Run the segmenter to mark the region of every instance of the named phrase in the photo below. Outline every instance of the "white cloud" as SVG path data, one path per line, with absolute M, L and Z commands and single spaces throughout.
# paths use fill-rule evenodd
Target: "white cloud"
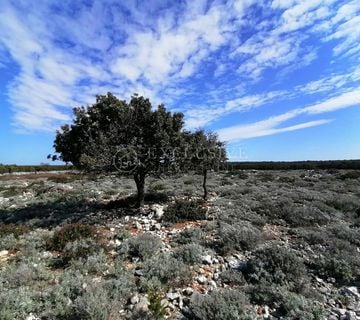
M 354 106 L 360 106 L 360 89 L 355 89 L 341 95 L 307 107 L 294 109 L 285 113 L 275 116 L 253 123 L 233 126 L 221 129 L 217 131 L 221 139 L 225 141 L 234 141 L 247 139 L 257 137 L 270 135 L 321 125 L 326 124 L 334 120 L 325 119 L 315 120 L 289 126 L 284 127 L 280 127 L 280 125 L 301 115 L 312 115 L 330 112 Z
M 329 123 L 333 120 L 325 119 L 321 119 L 323 120 L 318 120 L 306 122 L 291 126 L 280 128 L 275 128 L 270 125 L 265 121 L 259 121 L 258 123 L 254 123 L 250 125 L 236 126 L 220 130 L 218 130 L 219 138 L 224 141 L 233 141 L 242 140 L 264 136 L 267 136 L 287 132 L 293 131 L 301 129 L 308 128 L 325 124 Z
M 347 92 L 339 96 L 332 98 L 320 103 L 307 107 L 303 109 L 304 113 L 313 114 L 317 114 L 321 113 L 334 111 L 352 106 L 356 105 L 360 105 L 360 88 Z
M 304 94 L 327 93 L 335 89 L 337 94 L 354 87 L 359 79 L 359 71 L 350 75 L 335 74 L 296 88 L 292 92 L 273 89 L 269 92 L 253 93 L 243 78 L 259 80 L 267 69 L 278 69 L 280 75 L 286 75 L 313 62 L 317 56 L 317 48 L 306 43 L 313 36 L 322 37 L 323 41 L 334 41 L 334 55 L 356 56 L 360 51 L 359 14 L 360 3 L 355 0 L 342 4 L 335 0 L 275 0 L 270 3 L 251 0 L 182 1 L 175 6 L 169 1 L 159 1 L 140 4 L 134 1 L 97 1 L 87 5 L 67 0 L 57 3 L 41 0 L 35 2 L 3 0 L 0 4 L 0 67 L 8 66 L 10 59 L 16 63 L 20 70 L 8 87 L 7 94 L 13 110 L 15 125 L 24 129 L 53 131 L 62 121 L 68 121 L 71 107 L 92 102 L 94 95 L 111 91 L 125 99 L 134 91 L 148 96 L 155 102 L 175 102 L 190 96 L 196 98 L 197 104 L 185 109 L 189 127 L 203 126 L 233 112 L 244 112 L 271 102 Z M 197 92 L 196 82 L 211 89 L 206 92 Z M 256 4 L 259 16 L 248 8 Z M 268 15 L 261 21 L 261 10 Z
M 304 85 L 298 86 L 294 89 L 306 94 L 311 94 L 324 92 L 328 92 L 332 90 L 335 92 L 339 92 L 340 89 L 346 86 L 350 86 L 355 85 L 355 87 L 360 79 L 360 67 L 356 67 L 352 70 L 350 70 L 345 73 L 334 73 L 329 76 L 322 78 L 318 80 L 312 81 Z
M 284 95 L 285 93 L 281 91 L 268 92 L 268 93 L 253 95 L 248 95 L 242 96 L 238 98 L 229 100 L 223 105 L 219 107 L 209 109 L 208 107 L 192 108 L 185 113 L 186 117 L 186 123 L 189 128 L 195 128 L 202 127 L 210 123 L 219 118 L 231 113 L 236 112 L 243 112 L 260 106 L 275 100 L 275 99 Z

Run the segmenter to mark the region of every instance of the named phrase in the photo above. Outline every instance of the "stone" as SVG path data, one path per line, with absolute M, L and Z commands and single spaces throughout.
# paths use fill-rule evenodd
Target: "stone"
M 143 296 L 141 298 L 140 296 L 139 302 L 134 306 L 134 310 L 138 312 L 147 312 L 149 310 L 148 305 L 149 307 L 149 302 L 147 298 L 148 297 Z
M 161 229 L 161 224 L 160 223 L 156 223 L 154 226 L 154 229 L 160 231 Z
M 175 300 L 179 298 L 180 298 L 181 295 L 177 292 L 171 292 L 166 294 L 167 299 L 169 299 L 171 301 Z
M 9 252 L 8 250 L 1 250 L 0 253 L 0 258 L 3 257 L 7 256 Z
M 161 219 L 164 213 L 164 208 L 163 206 L 158 204 L 154 204 L 151 208 L 155 213 L 155 217 L 158 219 Z
M 214 273 L 212 279 L 213 277 L 213 281 L 214 279 L 215 281 L 219 279 L 220 275 L 220 274 L 216 272 Z
M 166 299 L 162 299 L 160 303 L 161 307 L 165 308 L 168 307 L 169 303 L 170 302 Z
M 354 297 L 360 298 L 360 295 L 358 291 L 357 287 L 353 286 L 351 287 L 346 287 L 344 290 L 345 292 L 350 294 L 351 295 L 356 296 Z
M 231 269 L 235 269 L 239 268 L 240 264 L 238 260 L 236 258 L 232 257 L 227 257 L 225 260 Z
M 40 320 L 40 318 L 36 316 L 31 313 L 24 319 L 27 320 Z
M 347 319 L 346 317 L 347 320 L 352 320 L 357 318 L 356 313 L 353 311 L 347 311 L 345 315 L 346 315 Z
M 139 269 L 135 270 L 135 275 L 138 276 L 143 276 L 144 274 L 144 270 L 142 269 Z
M 206 284 L 207 282 L 207 278 L 203 275 L 201 275 L 196 278 L 196 279 L 199 284 Z
M 130 298 L 130 303 L 134 305 L 138 303 L 139 303 L 140 300 L 138 295 L 136 294 Z
M 211 265 L 212 263 L 212 257 L 210 255 L 206 255 L 201 257 L 202 263 Z
M 190 287 L 187 287 L 187 288 L 183 290 L 183 293 L 189 296 L 193 294 L 194 290 Z

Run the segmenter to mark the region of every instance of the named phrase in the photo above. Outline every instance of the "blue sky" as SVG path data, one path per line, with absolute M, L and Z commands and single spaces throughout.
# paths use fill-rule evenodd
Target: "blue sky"
M 164 1 L 105 0 L 101 1 L 1 0 L 0 8 L 0 163 L 34 164 L 46 161 L 46 155 L 53 152 L 52 145 L 56 128 L 71 121 L 73 107 L 93 103 L 95 95 L 110 91 L 122 99 L 128 99 L 135 92 L 150 98 L 154 105 L 163 102 L 171 110 L 184 112 L 188 129 L 201 128 L 218 132 L 221 139 L 226 140 L 231 160 L 295 160 L 318 159 L 360 159 L 360 1 L 312 0 Z

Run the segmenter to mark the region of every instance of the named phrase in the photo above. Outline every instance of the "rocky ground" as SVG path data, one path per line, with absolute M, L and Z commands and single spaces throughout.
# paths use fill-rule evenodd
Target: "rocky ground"
M 213 172 L 209 180 L 210 196 L 208 202 L 201 201 L 201 177 L 194 175 L 167 178 L 163 180 L 149 179 L 145 206 L 139 210 L 131 207 L 131 195 L 135 191 L 132 179 L 71 174 L 52 174 L 0 178 L 0 282 L 0 319 L 205 319 L 360 319 L 360 174 L 356 171 L 297 171 L 246 171 L 218 174 Z

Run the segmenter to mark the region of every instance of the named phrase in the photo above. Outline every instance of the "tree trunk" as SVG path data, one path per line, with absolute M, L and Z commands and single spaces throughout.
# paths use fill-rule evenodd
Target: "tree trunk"
M 207 183 L 207 169 L 205 169 L 207 168 L 203 169 L 203 192 L 204 190 L 203 199 L 206 200 L 207 198 L 207 194 L 208 196 L 206 181 Z
M 137 196 L 136 203 L 136 207 L 139 208 L 143 205 L 145 193 L 144 189 L 145 185 L 145 174 L 141 173 L 136 173 L 138 174 L 134 174 L 134 179 L 136 184 L 137 190 Z

